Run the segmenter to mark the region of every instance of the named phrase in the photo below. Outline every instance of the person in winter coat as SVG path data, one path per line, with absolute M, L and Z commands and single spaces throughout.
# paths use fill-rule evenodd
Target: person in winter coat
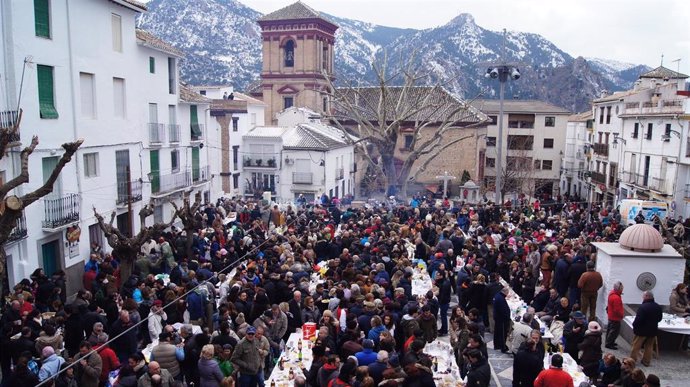
M 543 369 L 544 349 L 541 340 L 541 333 L 537 330 L 532 330 L 528 340 L 522 343 L 517 350 L 514 357 L 513 370 L 513 387 L 520 387 L 533 386 L 533 382 Z
M 98 387 L 99 385 L 102 368 L 102 360 L 99 354 L 94 352 L 92 354 L 92 345 L 87 341 L 83 341 L 79 346 L 79 353 L 77 357 L 81 358 L 87 355 L 89 355 L 79 361 L 76 367 L 75 376 L 78 381 L 80 387 Z
M 683 283 L 679 283 L 672 291 L 669 300 L 669 308 L 670 312 L 679 316 L 684 317 L 688 316 L 690 313 L 690 305 L 688 301 L 687 295 L 688 291 L 687 285 Z
M 162 369 L 159 363 L 155 361 L 150 361 L 147 372 L 138 379 L 137 387 L 151 387 L 155 386 L 168 387 L 172 387 L 174 380 L 172 376 L 166 369 Z
M 95 345 L 93 349 L 96 349 L 102 360 L 102 369 L 100 377 L 100 380 L 103 385 L 108 381 L 109 373 L 114 370 L 120 368 L 120 363 L 116 354 L 106 343 L 108 340 L 108 335 L 104 333 L 101 333 L 98 338 L 96 347 Z
M 203 346 L 198 364 L 200 379 L 200 387 L 220 387 L 220 383 L 223 381 L 224 377 L 216 360 L 213 358 L 214 354 L 214 347 L 211 343 Z
M 61 372 L 55 379 L 55 387 L 78 387 L 78 382 L 74 374 L 75 372 L 75 367 L 70 367 L 71 364 L 64 362 L 61 368 Z M 121 386 L 124 387 L 133 387 L 131 386 Z M 133 386 L 136 386 L 136 380 L 135 382 Z M 120 387 L 116 385 L 115 387 Z
M 112 387 L 137 387 L 137 378 L 136 374 L 132 368 L 128 365 L 121 368 L 118 374 L 118 377 Z
M 603 279 L 600 273 L 595 270 L 595 261 L 589 261 L 586 265 L 587 271 L 581 275 L 578 281 L 578 287 L 581 291 L 580 303 L 581 309 L 584 313 L 589 314 L 589 321 L 596 321 L 596 308 L 598 291 L 603 285 Z
M 533 315 L 529 313 L 525 313 L 522 318 L 521 321 L 514 324 L 512 331 L 510 335 L 510 347 L 513 354 L 516 354 L 522 343 L 526 342 L 530 337 L 532 330 L 531 323 L 533 319 Z
M 541 371 L 538 375 L 533 384 L 534 387 L 549 387 L 553 386 L 566 387 L 573 387 L 574 383 L 572 377 L 567 372 L 562 369 L 563 361 L 563 357 L 559 354 L 554 354 L 551 359 L 551 365 L 549 369 Z
M 367 338 L 373 341 L 375 345 L 379 344 L 381 332 L 382 333 L 388 330 L 386 328 L 383 324 L 381 317 L 377 316 L 373 316 L 370 321 L 371 327 L 367 335 Z
M 417 320 L 420 328 L 424 333 L 424 340 L 428 343 L 430 343 L 437 339 L 438 334 L 437 319 L 431 312 L 429 305 L 424 305 L 422 308 L 422 312 L 421 316 Z
M 572 314 L 571 320 L 566 323 L 563 329 L 563 335 L 565 344 L 563 349 L 576 361 L 578 361 L 579 344 L 584 340 L 585 332 L 587 328 L 585 324 L 586 317 L 581 311 L 577 311 Z
M 57 374 L 65 362 L 64 358 L 57 355 L 54 350 L 52 346 L 47 346 L 42 349 L 42 365 L 38 374 L 39 381 L 43 381 Z
M 163 309 L 163 304 L 161 300 L 155 300 L 152 306 L 148 315 L 149 317 L 148 322 L 148 331 L 151 342 L 155 341 L 163 331 L 163 328 L 167 319 L 167 315 Z
M 57 333 L 55 327 L 51 324 L 44 324 L 43 329 L 36 341 L 35 345 L 37 353 L 42 353 L 43 348 L 49 346 L 53 348 L 62 348 L 63 342 L 63 337 L 61 334 Z
M 650 290 L 643 292 L 643 302 L 638 309 L 633 324 L 633 331 L 634 335 L 630 357 L 637 361 L 639 357 L 639 353 L 640 349 L 644 348 L 642 360 L 642 364 L 646 366 L 650 365 L 652 354 L 652 348 L 657 336 L 658 324 L 662 319 L 662 308 L 654 300 L 654 295 Z
M 255 342 L 256 329 L 252 326 L 248 327 L 244 338 L 239 342 L 232 355 L 232 362 L 235 369 L 239 370 L 240 374 L 238 382 L 239 387 L 247 387 L 256 386 L 258 379 L 257 375 L 261 369 L 262 365 L 261 357 L 258 346 Z
M 12 373 L 9 377 L 9 381 L 8 386 L 17 387 L 32 387 L 36 386 L 39 382 L 38 377 L 28 368 L 27 363 L 29 359 L 22 356 L 18 360 Z
M 317 373 L 317 387 L 327 387 L 330 383 L 334 379 L 338 376 L 340 363 L 340 358 L 336 355 L 329 355 L 326 361 Z
M 602 358 L 602 352 L 601 348 L 602 340 L 602 334 L 600 325 L 595 321 L 593 321 L 588 324 L 588 328 L 585 333 L 584 340 L 578 345 L 578 349 L 583 352 L 580 358 L 580 364 L 583 368 L 583 373 L 594 380 L 599 374 L 599 363 Z
M 479 350 L 473 349 L 467 352 L 467 357 L 470 364 L 469 372 L 467 374 L 467 386 L 488 387 L 491 380 L 491 371 L 487 361 Z
M 510 309 L 507 303 L 506 298 L 510 289 L 506 287 L 494 296 L 493 305 L 495 330 L 494 335 L 494 349 L 499 350 L 506 354 L 509 350 L 506 342 L 510 325 Z
M 606 353 L 603 358 L 599 363 L 599 369 L 600 379 L 598 383 L 597 382 L 597 387 L 607 387 L 610 385 L 621 385 L 621 362 L 611 353 Z
M 621 281 L 615 282 L 611 291 L 608 296 L 608 302 L 606 310 L 607 312 L 608 324 L 606 336 L 605 347 L 614 350 L 618 349 L 616 342 L 616 340 L 620 333 L 621 323 L 625 314 L 622 299 L 623 285 Z
M 448 310 L 450 305 L 452 289 L 451 281 L 447 277 L 446 272 L 439 270 L 436 274 L 436 284 L 439 289 L 438 299 L 440 308 L 441 329 L 439 333 L 442 337 L 448 334 Z
M 367 366 L 377 361 L 377 353 L 373 351 L 374 349 L 374 342 L 370 339 L 365 339 L 363 342 L 363 350 L 355 354 L 359 366 Z
M 404 368 L 405 372 L 407 375 L 402 385 L 404 387 L 424 387 L 435 386 L 435 383 L 433 379 L 433 374 L 431 369 L 432 363 L 428 357 L 424 357 L 417 363 L 408 363 Z

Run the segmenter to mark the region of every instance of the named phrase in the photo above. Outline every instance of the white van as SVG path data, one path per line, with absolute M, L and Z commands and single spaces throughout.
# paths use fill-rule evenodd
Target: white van
M 619 202 L 619 209 L 621 216 L 621 223 L 628 225 L 636 224 L 635 218 L 641 211 L 645 219 L 645 223 L 652 224 L 652 219 L 655 214 L 663 221 L 667 217 L 669 209 L 667 203 L 659 201 L 650 201 L 635 199 L 625 199 Z

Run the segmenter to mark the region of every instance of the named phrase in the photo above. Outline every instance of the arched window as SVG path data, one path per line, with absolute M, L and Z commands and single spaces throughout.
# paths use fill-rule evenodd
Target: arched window
M 284 66 L 287 67 L 293 67 L 294 65 L 294 41 L 290 40 L 289 40 L 285 43 L 284 48 Z

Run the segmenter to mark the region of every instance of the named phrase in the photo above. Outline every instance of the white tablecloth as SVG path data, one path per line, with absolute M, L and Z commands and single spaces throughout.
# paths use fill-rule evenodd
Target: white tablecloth
M 291 334 L 286 344 L 285 351 L 280 356 L 278 360 L 278 364 L 274 367 L 272 372 L 265 384 L 270 386 L 272 381 L 276 380 L 276 387 L 288 387 L 293 385 L 293 381 L 289 379 L 289 370 L 292 369 L 295 376 L 304 376 L 302 372 L 302 368 L 309 370 L 313 360 L 311 348 L 311 342 L 307 340 L 302 340 L 302 358 L 301 365 L 298 356 L 298 343 L 302 338 L 302 333 L 298 328 L 298 332 Z M 283 370 L 279 370 L 280 359 L 285 359 Z
M 424 269 L 415 268 L 414 270 L 412 282 L 412 294 L 415 296 L 425 296 L 427 292 L 433 288 L 433 283 L 428 272 Z
M 578 365 L 572 357 L 567 353 L 562 353 L 563 361 L 563 365 L 562 369 L 567 372 L 573 379 L 573 385 L 576 386 L 583 382 L 586 382 L 587 378 L 581 370 Z M 548 353 L 544 356 L 544 368 L 547 369 L 550 367 L 550 357 Z
M 508 285 L 504 280 L 500 280 L 504 287 L 509 287 L 510 291 L 506 299 L 511 312 L 511 317 L 514 322 L 517 317 L 521 319 L 527 309 L 527 306 L 523 299 L 516 294 Z M 544 332 L 541 337 L 544 339 L 550 339 L 555 338 L 551 332 L 545 324 L 541 320 L 537 319 L 540 325 L 540 330 Z
M 658 325 L 658 329 L 667 332 L 677 334 L 686 335 L 690 335 L 690 323 L 685 319 L 681 317 L 675 315 L 664 313 L 663 316 L 662 321 L 660 321 Z M 626 316 L 624 319 L 627 324 L 632 328 L 635 316 Z
M 439 340 L 433 342 L 426 345 L 424 349 L 424 353 L 431 356 L 436 359 L 438 365 L 437 370 L 433 371 L 433 376 L 437 387 L 447 387 L 456 386 L 461 380 L 458 366 L 450 344 Z

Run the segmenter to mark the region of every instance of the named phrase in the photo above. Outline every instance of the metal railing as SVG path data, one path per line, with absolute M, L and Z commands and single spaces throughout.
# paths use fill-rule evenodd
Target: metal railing
M 344 175 L 344 168 L 337 168 L 336 171 L 336 180 L 338 180 L 343 179 Z
M 243 163 L 244 167 L 259 168 L 277 168 L 278 165 L 276 155 L 274 154 L 252 154 L 244 157 Z
M 42 223 L 42 227 L 48 229 L 54 229 L 80 220 L 80 194 L 72 193 L 53 198 L 44 198 L 44 218 Z
M 193 167 L 192 172 L 192 178 L 194 182 L 204 182 L 209 180 L 210 178 L 210 166 L 206 165 L 199 168 L 194 169 Z
M 683 100 L 661 100 L 654 102 L 649 101 L 640 103 L 626 103 L 624 114 L 630 115 L 631 114 L 655 114 L 666 113 L 683 114 Z
M 179 143 L 181 138 L 181 134 L 180 125 L 178 124 L 168 124 L 168 128 L 169 140 L 170 143 Z
M 148 123 L 149 135 L 149 143 L 154 144 L 162 144 L 165 140 L 165 125 L 157 123 Z
M 649 185 L 648 185 L 650 189 L 660 192 L 666 192 L 666 179 L 661 177 L 651 177 L 653 178 L 649 178 Z
M 648 175 L 641 174 L 629 172 L 625 172 L 621 175 L 623 176 L 622 180 L 627 183 L 649 188 L 650 189 L 661 192 L 667 192 L 666 179 L 662 177 L 652 177 Z
M 293 172 L 293 184 L 312 184 L 313 182 L 313 173 L 311 172 Z
M 116 201 L 116 205 L 122 205 L 127 203 L 129 197 L 128 192 L 127 182 L 118 181 L 118 195 Z M 132 202 L 142 201 L 142 189 L 143 183 L 139 180 L 133 180 L 131 183 L 131 188 L 132 192 L 131 197 Z
M 593 145 L 593 149 L 594 153 L 600 155 L 604 156 L 608 156 L 609 152 L 609 149 L 608 144 L 604 143 L 596 143 L 594 144 Z
M 606 175 L 602 173 L 595 172 L 591 172 L 591 176 L 592 182 L 593 182 L 600 184 L 606 184 Z
M 11 231 L 8 237 L 7 242 L 12 242 L 20 240 L 28 236 L 28 231 L 26 223 L 26 219 L 23 211 L 21 217 L 17 221 L 16 225 Z
M 192 184 L 192 175 L 190 170 L 189 170 L 163 175 L 158 176 L 158 182 L 157 187 L 152 186 L 152 192 L 155 194 L 161 194 L 173 191 L 187 187 Z
M 15 110 L 11 111 L 4 111 L 0 112 L 0 128 L 11 128 L 16 125 L 19 118 L 19 112 Z M 19 130 L 18 130 L 10 135 L 10 142 L 16 142 L 20 141 L 20 137 Z

